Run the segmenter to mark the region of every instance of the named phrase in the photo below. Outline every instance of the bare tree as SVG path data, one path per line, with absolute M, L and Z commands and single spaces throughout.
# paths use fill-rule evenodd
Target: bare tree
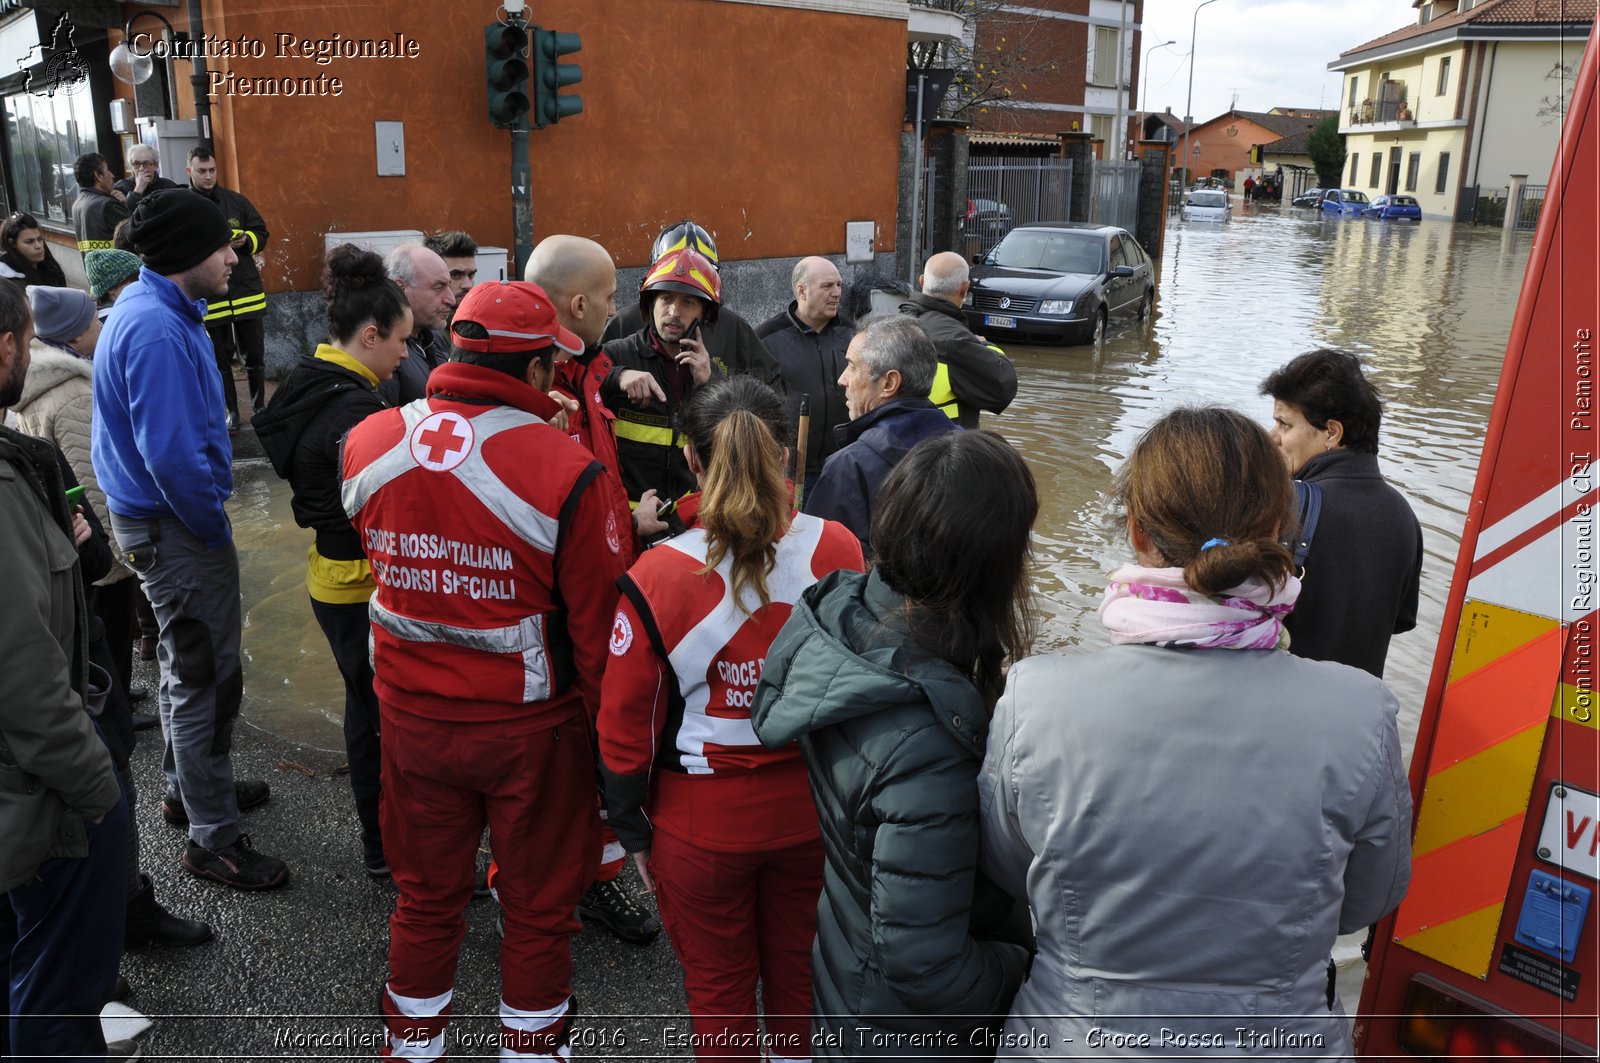
M 1536 113 L 1545 125 L 1564 122 L 1572 92 L 1575 73 L 1572 66 L 1557 62 L 1545 76 L 1545 80 L 1557 82 L 1557 94 L 1542 97 Z
M 1076 66 L 1081 73 L 1087 58 L 1086 47 L 1063 44 L 1057 20 L 1029 13 L 1006 0 L 911 0 L 912 6 L 956 13 L 966 21 L 962 40 L 914 43 L 909 46 L 908 67 L 913 70 L 948 68 L 957 72 L 941 112 L 947 117 L 975 120 L 982 114 L 988 127 L 1017 124 L 1002 105 L 1014 96 L 1025 98 L 1033 82 L 1063 77 Z

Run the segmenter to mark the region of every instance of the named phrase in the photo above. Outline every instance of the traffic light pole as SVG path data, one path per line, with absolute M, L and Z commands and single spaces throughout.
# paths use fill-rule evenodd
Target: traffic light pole
M 508 280 L 520 280 L 532 251 L 533 215 L 531 200 L 531 164 L 528 127 L 520 122 L 512 131 L 512 185 L 514 216 L 514 270 Z

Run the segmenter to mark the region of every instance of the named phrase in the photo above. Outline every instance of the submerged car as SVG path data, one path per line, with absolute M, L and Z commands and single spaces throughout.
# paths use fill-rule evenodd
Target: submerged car
M 1071 343 L 1099 343 L 1110 320 L 1122 318 L 1147 318 L 1153 305 L 1155 284 L 1151 260 L 1132 235 L 1117 227 L 1073 222 L 1043 222 L 1016 227 L 971 270 L 971 287 L 963 310 L 970 328 L 981 335 Z
M 1420 221 L 1422 216 L 1419 203 L 1414 197 L 1407 195 L 1384 195 L 1376 198 L 1363 212 L 1366 217 L 1388 220 L 1407 220 Z
M 1320 208 L 1324 191 L 1321 187 L 1314 187 L 1299 195 L 1294 197 L 1291 202 L 1292 207 Z
M 1360 214 L 1371 204 L 1365 192 L 1351 189 L 1331 189 L 1324 192 L 1320 208 L 1326 214 Z
M 1214 222 L 1225 222 L 1231 219 L 1231 200 L 1226 192 L 1218 190 L 1193 190 L 1186 194 L 1182 209 L 1182 218 L 1187 221 Z

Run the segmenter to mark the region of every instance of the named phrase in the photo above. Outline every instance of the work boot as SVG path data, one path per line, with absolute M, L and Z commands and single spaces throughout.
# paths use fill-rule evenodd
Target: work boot
M 241 834 L 232 844 L 216 849 L 208 849 L 191 840 L 182 859 L 183 867 L 199 877 L 208 878 L 240 890 L 253 891 L 273 889 L 288 883 L 290 872 L 283 860 L 255 851 L 248 835 Z
M 270 786 L 265 780 L 238 780 L 235 784 L 237 808 L 243 811 L 259 806 L 270 798 Z M 162 816 L 169 825 L 185 829 L 190 822 L 181 800 L 175 795 L 166 795 L 162 801 Z
M 248 368 L 246 372 L 247 382 L 250 395 L 253 414 L 258 414 L 264 410 L 266 406 L 264 368 Z
M 133 712 L 130 717 L 132 729 L 138 731 L 151 729 L 159 726 L 159 716 L 153 712 Z
M 169 912 L 155 899 L 151 880 L 148 875 L 140 875 L 141 889 L 128 899 L 126 907 L 125 948 L 136 948 L 154 945 L 192 946 L 206 942 L 212 938 L 212 929 L 204 922 L 180 918 Z
M 634 944 L 646 944 L 654 940 L 662 929 L 659 920 L 635 900 L 616 879 L 610 881 L 592 883 L 578 904 L 577 914 L 584 923 L 601 925 L 622 940 Z

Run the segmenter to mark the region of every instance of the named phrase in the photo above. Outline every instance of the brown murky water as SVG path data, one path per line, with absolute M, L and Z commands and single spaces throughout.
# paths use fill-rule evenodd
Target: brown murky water
M 1346 346 L 1366 356 L 1387 405 L 1379 453 L 1385 473 L 1411 501 L 1423 524 L 1427 550 L 1419 628 L 1393 641 L 1386 676 L 1400 699 L 1403 736 L 1411 742 L 1425 690 L 1463 520 L 1529 248 L 1527 237 L 1504 249 L 1498 232 L 1432 223 L 1405 226 L 1352 219 L 1328 219 L 1288 208 L 1240 209 L 1227 225 L 1170 224 L 1153 324 L 1115 330 L 1098 357 L 1090 348 L 1008 347 L 1023 381 L 1017 401 L 1005 415 L 985 420 L 1024 450 L 1038 477 L 1045 504 L 1037 529 L 1038 583 L 1045 623 L 1043 649 L 1106 644 L 1095 614 L 1105 575 L 1126 558 L 1126 546 L 1105 518 L 1104 498 L 1111 476 L 1143 429 L 1173 405 L 1198 402 L 1229 403 L 1266 423 L 1271 403 L 1256 393 L 1260 380 L 1290 356 L 1318 345 Z M 234 503 L 245 607 L 246 719 L 265 730 L 324 749 L 341 749 L 342 686 L 326 645 L 310 613 L 303 581 L 309 534 L 293 524 L 286 488 L 263 461 L 240 463 Z

